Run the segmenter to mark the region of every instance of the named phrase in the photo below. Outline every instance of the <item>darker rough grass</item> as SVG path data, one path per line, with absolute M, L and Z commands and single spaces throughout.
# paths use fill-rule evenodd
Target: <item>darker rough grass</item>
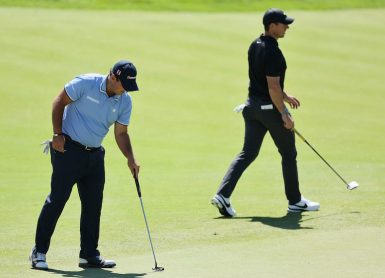
M 32 1 L 28 0 L 0 0 L 0 6 L 15 7 L 53 8 L 58 9 L 85 9 L 116 10 L 168 11 L 213 12 L 250 12 L 263 11 L 270 7 L 279 7 L 286 10 L 294 9 L 303 10 L 322 10 L 345 9 L 368 8 L 381 8 L 385 7 L 385 0 L 325 0 L 321 1 L 317 0 L 240 0 L 149 0 L 36 0 Z

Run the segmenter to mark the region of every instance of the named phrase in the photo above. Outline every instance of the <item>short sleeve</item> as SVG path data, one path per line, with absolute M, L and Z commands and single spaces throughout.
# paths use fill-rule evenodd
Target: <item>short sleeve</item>
M 281 75 L 284 70 L 284 66 L 282 62 L 283 61 L 281 52 L 278 50 L 274 50 L 272 51 L 268 51 L 266 54 L 265 75 L 268 76 L 276 77 Z
M 125 101 L 121 104 L 123 104 L 123 106 L 117 120 L 118 123 L 128 126 L 129 125 L 132 108 L 132 104 L 131 97 L 127 94 L 126 96 L 122 96 L 122 97 L 126 97 Z
M 85 80 L 79 77 L 77 77 L 75 78 L 66 84 L 64 88 L 67 94 L 72 101 L 76 101 L 77 100 L 84 94 L 86 82 L 84 82 Z

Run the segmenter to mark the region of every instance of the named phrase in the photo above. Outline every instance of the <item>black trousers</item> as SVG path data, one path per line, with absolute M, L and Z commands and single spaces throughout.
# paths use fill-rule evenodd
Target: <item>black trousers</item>
M 80 222 L 81 248 L 80 255 L 83 257 L 91 257 L 99 255 L 98 247 L 100 220 L 105 179 L 104 159 L 105 153 L 104 149 L 101 147 L 95 150 L 87 150 L 66 139 L 64 154 L 54 150 L 51 148 L 51 163 L 53 169 L 51 179 L 51 191 L 45 202 L 39 217 L 37 225 L 35 241 L 37 252 L 47 253 L 56 224 L 71 193 L 73 186 L 76 182 L 81 203 L 81 217 Z
M 286 196 L 290 204 L 294 204 L 300 201 L 301 195 L 299 188 L 297 165 L 296 158 L 297 154 L 295 144 L 295 136 L 293 132 L 285 128 L 280 114 L 272 104 L 271 101 L 253 100 L 249 99 L 243 111 L 243 115 L 245 123 L 245 133 L 243 149 L 232 162 L 217 192 L 221 194 L 226 198 L 230 197 L 239 179 L 248 166 L 255 160 L 260 150 L 265 134 L 269 132 L 282 158 L 282 169 Z M 271 173 L 264 173 L 268 176 Z

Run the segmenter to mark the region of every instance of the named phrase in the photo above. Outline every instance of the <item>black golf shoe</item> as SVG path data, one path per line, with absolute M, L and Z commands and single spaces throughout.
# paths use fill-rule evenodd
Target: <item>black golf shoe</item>
M 79 267 L 84 268 L 112 268 L 116 266 L 116 265 L 115 261 L 111 260 L 105 260 L 100 256 L 94 256 L 96 257 L 79 258 Z

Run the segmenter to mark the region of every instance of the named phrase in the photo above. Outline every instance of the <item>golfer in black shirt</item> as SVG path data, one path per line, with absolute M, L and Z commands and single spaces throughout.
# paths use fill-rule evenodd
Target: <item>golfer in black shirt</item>
M 294 120 L 286 106 L 285 102 L 295 109 L 300 106 L 299 100 L 285 93 L 284 88 L 285 71 L 287 67 L 285 59 L 278 45 L 277 39 L 284 37 L 286 31 L 294 20 L 286 15 L 281 9 L 270 9 L 264 14 L 263 21 L 265 32 L 251 44 L 248 52 L 249 76 L 250 81 L 248 99 L 243 110 L 243 115 L 245 122 L 245 133 L 243 149 L 231 164 L 216 194 L 211 201 L 223 216 L 231 217 L 235 216 L 236 212 L 230 203 L 230 197 L 239 179 L 244 171 L 258 155 L 265 134 L 269 132 L 282 158 L 282 169 L 286 196 L 289 202 L 288 211 L 297 212 L 318 210 L 320 205 L 304 198 L 300 192 L 297 172 L 295 138 L 293 130 L 294 126 Z

